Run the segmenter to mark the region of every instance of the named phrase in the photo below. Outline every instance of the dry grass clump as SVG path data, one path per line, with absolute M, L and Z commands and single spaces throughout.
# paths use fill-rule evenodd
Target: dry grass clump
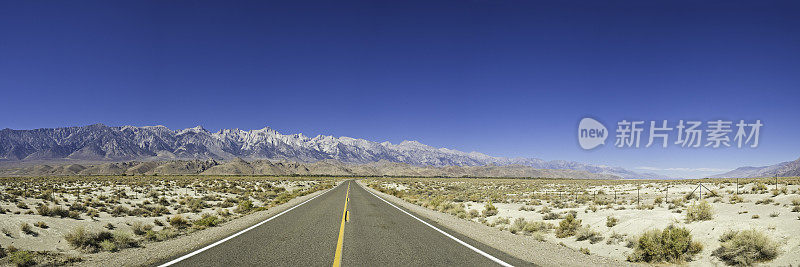
M 24 233 L 32 236 L 36 236 L 39 234 L 34 231 L 33 230 L 31 225 L 23 222 L 23 223 L 20 224 L 20 230 Z
M 172 227 L 179 229 L 183 229 L 189 226 L 190 225 L 189 221 L 182 216 L 180 215 L 175 215 L 169 219 L 169 222 Z
M 485 205 L 485 208 L 483 212 L 483 217 L 488 217 L 496 215 L 498 213 L 498 209 L 490 202 Z
M 732 204 L 744 203 L 745 202 L 743 198 L 741 196 L 737 195 L 731 195 L 729 198 L 729 203 Z
M 134 221 L 136 222 L 131 223 L 131 228 L 134 234 L 137 235 L 143 235 L 147 233 L 148 231 L 152 230 L 153 226 L 149 224 L 143 223 L 139 221 Z
M 723 234 L 720 239 L 721 247 L 714 251 L 712 255 L 718 257 L 722 260 L 731 265 L 738 265 L 749 266 L 756 263 L 768 261 L 777 257 L 779 253 L 779 245 L 764 234 L 756 230 L 752 230 L 736 231 L 729 231 Z
M 575 235 L 577 239 L 577 241 L 589 240 L 591 244 L 594 244 L 603 240 L 604 236 L 600 233 L 591 229 L 592 228 L 586 227 L 580 227 L 576 233 Z
M 200 227 L 204 228 L 208 227 L 212 227 L 216 226 L 221 223 L 221 220 L 216 216 L 209 214 L 203 213 L 205 214 L 202 214 L 200 219 L 194 221 L 194 225 Z
M 528 222 L 523 218 L 517 218 L 509 228 L 508 230 L 513 233 L 517 234 L 518 233 L 522 233 L 527 235 L 545 233 L 552 229 L 553 225 L 549 223 L 538 221 L 532 221 Z
M 128 233 L 119 231 L 119 230 L 113 232 L 103 231 L 95 233 L 89 232 L 82 227 L 77 227 L 70 232 L 64 235 L 65 240 L 73 247 L 90 253 L 98 252 L 100 250 L 112 252 L 131 247 L 136 247 L 139 245 L 139 241 L 134 238 Z
M 559 224 L 555 229 L 556 237 L 563 238 L 575 235 L 578 229 L 581 225 L 581 220 L 576 219 L 572 213 L 569 213 Z
M 691 206 L 687 210 L 686 221 L 689 222 L 709 220 L 713 220 L 713 212 L 712 208 L 708 202 L 704 201 Z
M 663 262 L 678 263 L 690 260 L 702 250 L 702 244 L 692 241 L 691 233 L 686 228 L 678 227 L 673 225 L 661 230 L 654 230 L 648 231 L 641 235 L 635 244 L 634 252 L 628 256 L 628 260 L 634 262 L 645 262 L 652 263 Z
M 612 216 L 608 216 L 606 219 L 606 226 L 610 228 L 616 226 L 618 224 L 619 220 L 618 218 Z
M 10 253 L 8 257 L 9 257 L 9 262 L 13 263 L 14 265 L 19 267 L 32 266 L 36 265 L 36 261 L 34 260 L 34 256 L 32 252 L 25 251 L 19 250 L 21 251 L 15 251 Z

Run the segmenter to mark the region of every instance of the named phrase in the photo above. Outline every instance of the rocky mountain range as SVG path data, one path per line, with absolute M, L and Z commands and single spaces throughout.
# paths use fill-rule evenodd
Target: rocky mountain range
M 728 172 L 716 175 L 710 176 L 710 178 L 748 178 L 771 177 L 775 176 L 782 177 L 795 177 L 800 176 L 800 157 L 797 160 L 784 162 L 766 166 L 756 167 L 749 166 L 741 167 Z
M 38 164 L 22 167 L 0 168 L 0 176 L 52 176 L 75 175 L 258 175 L 297 175 L 368 176 L 437 177 L 474 177 L 551 178 L 608 179 L 619 179 L 615 175 L 591 173 L 585 171 L 567 170 L 537 169 L 528 166 L 514 165 L 498 166 L 494 165 L 484 166 L 446 166 L 442 167 L 426 166 L 414 166 L 404 163 L 397 163 L 384 160 L 377 162 L 362 164 L 348 164 L 335 160 L 324 160 L 308 163 L 289 162 L 285 161 L 275 162 L 268 160 L 259 160 L 247 161 L 239 158 L 223 162 L 214 160 L 189 160 L 116 162 L 96 164 Z
M 561 160 L 549 161 L 533 158 L 515 158 L 495 157 L 476 152 L 465 152 L 444 148 L 436 148 L 414 141 L 404 141 L 398 144 L 387 142 L 380 143 L 361 139 L 320 135 L 312 138 L 299 134 L 284 135 L 268 127 L 257 130 L 224 129 L 217 132 L 210 132 L 199 126 L 181 130 L 171 130 L 163 126 L 132 126 L 110 127 L 99 123 L 88 126 L 24 130 L 0 129 L 0 160 L 8 162 L 41 162 L 56 161 L 113 162 L 122 166 L 110 165 L 105 167 L 123 169 L 126 160 L 143 162 L 185 160 L 189 162 L 199 161 L 230 161 L 238 158 L 255 161 L 310 163 L 331 160 L 347 165 L 362 165 L 380 162 L 403 164 L 408 167 L 445 169 L 450 166 L 461 167 L 528 167 L 532 169 L 568 170 L 579 171 L 610 177 L 629 178 L 663 178 L 657 174 L 633 172 L 622 168 L 588 164 Z

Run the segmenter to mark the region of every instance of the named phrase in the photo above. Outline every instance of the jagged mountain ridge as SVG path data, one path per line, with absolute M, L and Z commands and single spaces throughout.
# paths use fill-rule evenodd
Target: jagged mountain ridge
M 771 177 L 775 176 L 784 177 L 793 177 L 800 176 L 800 157 L 797 160 L 784 162 L 766 166 L 756 167 L 749 166 L 741 167 L 725 173 L 709 176 L 709 178 L 750 178 Z
M 404 141 L 398 144 L 387 142 L 380 143 L 361 139 L 320 135 L 312 138 L 299 134 L 284 135 L 268 127 L 256 130 L 225 129 L 212 133 L 199 126 L 175 131 L 163 126 L 132 126 L 110 127 L 99 123 L 88 126 L 24 130 L 0 129 L 0 159 L 10 161 L 80 160 L 85 161 L 123 161 L 138 160 L 145 161 L 183 159 L 203 159 L 226 160 L 241 158 L 253 160 L 262 159 L 281 161 L 314 162 L 324 160 L 336 160 L 345 163 L 364 164 L 384 160 L 389 162 L 404 163 L 413 166 L 431 166 L 435 167 L 454 166 L 520 165 L 541 169 L 566 169 L 613 175 L 625 178 L 660 178 L 653 174 L 640 174 L 625 169 L 566 161 L 548 161 L 532 158 L 513 158 L 495 157 L 476 152 L 465 152 L 444 148 L 436 148 L 414 141 Z

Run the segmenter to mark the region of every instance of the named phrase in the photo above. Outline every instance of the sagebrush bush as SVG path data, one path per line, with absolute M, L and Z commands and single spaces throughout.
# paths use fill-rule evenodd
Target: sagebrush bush
M 205 227 L 213 227 L 219 224 L 220 222 L 219 218 L 216 216 L 205 213 L 201 215 L 201 219 L 195 220 L 194 225 Z
M 182 229 L 187 227 L 189 226 L 189 222 L 183 216 L 179 215 L 175 215 L 169 219 L 169 222 L 171 226 L 178 229 Z
M 692 241 L 691 233 L 686 228 L 678 227 L 673 225 L 661 230 L 650 230 L 641 235 L 636 242 L 634 252 L 628 256 L 628 260 L 634 262 L 646 262 L 651 263 L 662 262 L 679 263 L 685 261 L 691 260 L 693 256 L 702 250 L 702 244 Z
M 556 237 L 563 238 L 575 235 L 577 231 L 581 224 L 581 220 L 576 219 L 574 215 L 570 213 L 561 221 L 556 229 Z
M 131 229 L 135 235 L 144 235 L 145 233 L 153 228 L 153 226 L 149 224 L 143 223 L 140 221 L 136 221 L 131 224 Z
M 490 202 L 485 205 L 485 208 L 483 212 L 483 217 L 488 217 L 496 215 L 498 213 L 498 209 Z
M 686 219 L 687 222 L 699 221 L 708 220 L 713 220 L 713 211 L 711 205 L 707 201 L 703 201 L 687 208 L 687 212 Z
M 741 196 L 737 195 L 731 195 L 729 198 L 729 203 L 732 204 L 743 203 L 744 201 L 744 200 Z
M 42 221 L 38 221 L 33 225 L 39 228 L 46 229 L 50 227 L 46 224 L 46 223 Z
M 612 216 L 608 216 L 606 220 L 606 226 L 610 228 L 611 227 L 616 226 L 618 224 L 619 220 L 618 218 Z
M 19 267 L 30 266 L 36 265 L 36 262 L 34 260 L 33 253 L 26 251 L 16 251 L 9 254 L 9 261 L 15 265 Z
M 714 251 L 712 255 L 717 257 L 729 264 L 734 265 L 740 265 L 749 266 L 755 263 L 768 261 L 776 258 L 779 253 L 779 245 L 764 234 L 756 230 L 752 230 L 736 231 L 729 231 L 723 234 L 720 239 L 721 247 Z
M 88 232 L 85 228 L 81 227 L 77 227 L 68 233 L 64 235 L 64 238 L 72 247 L 92 253 L 100 249 L 99 244 L 104 240 L 109 240 L 113 238 L 112 234 L 106 231 L 102 231 L 97 233 Z
M 236 213 L 244 214 L 250 212 L 253 208 L 253 206 L 252 201 L 248 200 L 243 200 L 245 201 L 241 201 L 235 210 Z
M 523 227 L 523 231 L 527 233 L 546 232 L 553 228 L 553 225 L 549 223 L 538 221 L 536 222 L 527 222 L 524 228 Z
M 593 244 L 602 241 L 604 238 L 602 234 L 596 231 L 595 231 L 588 227 L 580 227 L 576 233 L 575 235 L 578 242 L 579 241 L 588 240 Z
M 562 217 L 557 213 L 553 212 L 549 212 L 543 216 L 543 220 L 554 220 L 559 219 Z

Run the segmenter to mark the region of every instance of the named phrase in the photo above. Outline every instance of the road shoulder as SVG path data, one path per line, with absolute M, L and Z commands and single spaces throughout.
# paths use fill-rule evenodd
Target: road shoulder
M 409 203 L 399 198 L 378 191 L 357 180 L 360 186 L 386 200 L 407 210 L 434 222 L 450 230 L 458 233 L 517 258 L 542 266 L 638 266 L 628 262 L 623 262 L 595 255 L 587 255 L 563 246 L 551 243 L 538 241 L 523 235 L 517 235 L 475 222 L 461 219 L 452 215 L 441 213 Z

